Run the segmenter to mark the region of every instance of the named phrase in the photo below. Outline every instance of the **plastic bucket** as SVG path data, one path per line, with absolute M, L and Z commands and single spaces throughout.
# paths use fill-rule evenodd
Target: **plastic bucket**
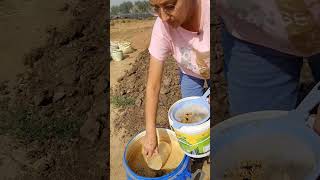
M 112 49 L 111 54 L 112 59 L 116 61 L 121 61 L 123 58 L 123 52 L 121 50 L 117 49 Z
M 119 43 L 119 49 L 123 51 L 124 54 L 127 54 L 133 52 L 133 48 L 131 47 L 131 43 L 129 42 L 121 42 L 123 43 Z
M 119 42 L 117 41 L 110 41 L 110 47 L 113 47 L 117 49 L 119 48 L 119 44 L 118 46 Z
M 185 153 L 187 155 L 194 158 L 202 158 L 210 155 L 210 150 L 210 106 L 202 102 L 204 101 L 199 101 L 200 97 L 196 96 L 184 98 L 178 101 L 171 106 L 168 113 L 169 122 L 171 127 L 174 131 L 179 142 L 180 146 Z M 177 118 L 177 114 L 181 113 L 188 111 L 188 109 L 193 112 L 199 112 L 201 111 L 207 114 L 203 119 L 193 123 L 188 123 L 188 124 L 180 122 L 179 118 Z
M 241 164 L 252 161 L 256 161 L 264 164 L 260 164 L 260 166 L 265 167 L 264 171 L 267 177 L 264 179 L 289 179 L 314 180 L 319 175 L 320 161 L 320 155 L 318 150 L 308 134 L 299 132 L 298 129 L 292 132 L 288 130 L 285 131 L 276 124 L 271 127 L 266 127 L 253 136 L 252 134 L 247 134 L 246 127 L 260 127 L 259 123 L 267 119 L 278 117 L 288 113 L 287 111 L 260 111 L 240 115 L 233 117 L 218 124 L 212 128 L 214 139 L 212 143 L 213 147 L 214 147 L 211 159 L 214 159 L 214 163 L 210 167 L 214 169 L 213 174 L 213 179 L 231 179 L 230 174 L 228 174 L 226 178 L 226 172 L 232 172 L 236 169 L 239 169 Z M 284 178 L 283 174 L 279 173 L 279 170 L 283 171 L 287 174 L 287 178 Z M 282 168 L 276 168 L 280 166 Z
M 119 50 L 118 47 L 112 46 L 110 46 L 110 51 L 111 53 L 116 50 Z
M 167 163 L 163 166 L 163 170 L 169 172 L 159 177 L 149 177 L 138 175 L 134 170 L 132 170 L 136 168 L 131 166 L 137 166 L 146 162 L 142 161 L 137 163 L 132 164 L 130 161 L 131 157 L 137 158 L 138 157 L 142 157 L 141 160 L 143 159 L 141 150 L 142 146 L 141 141 L 145 135 L 145 131 L 142 132 L 133 137 L 126 146 L 125 151 L 123 157 L 123 165 L 126 171 L 127 177 L 128 180 L 147 180 L 151 179 L 160 180 L 183 180 L 191 178 L 190 165 L 190 158 L 184 154 L 182 150 L 180 149 L 173 131 L 169 130 L 170 129 L 156 128 L 159 133 L 159 140 L 161 140 L 172 143 L 175 143 L 177 148 L 173 150 L 168 159 Z M 146 167 L 141 168 L 147 168 L 147 164 Z

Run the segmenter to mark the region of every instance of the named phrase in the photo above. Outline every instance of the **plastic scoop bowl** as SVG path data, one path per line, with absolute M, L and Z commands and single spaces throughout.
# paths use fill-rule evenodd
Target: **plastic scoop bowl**
M 158 145 L 158 150 L 159 152 L 154 154 L 150 157 L 148 157 L 143 153 L 145 161 L 146 161 L 149 168 L 156 170 L 160 170 L 167 161 L 169 156 L 170 156 L 171 152 L 171 147 L 167 142 L 161 141 Z

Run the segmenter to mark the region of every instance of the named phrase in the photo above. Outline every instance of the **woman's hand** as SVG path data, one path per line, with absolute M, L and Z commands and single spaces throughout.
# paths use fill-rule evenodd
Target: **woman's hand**
M 148 158 L 152 157 L 153 154 L 157 154 L 158 152 L 158 146 L 157 137 L 156 133 L 149 133 L 149 134 L 147 133 L 145 137 L 144 146 L 144 153 Z
M 315 117 L 315 120 L 313 128 L 315 132 L 319 135 L 320 135 L 320 106 L 319 104 L 317 111 L 317 113 Z

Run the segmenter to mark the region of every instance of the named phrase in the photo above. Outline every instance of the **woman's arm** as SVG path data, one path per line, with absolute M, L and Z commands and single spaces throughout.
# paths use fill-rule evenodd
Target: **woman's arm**
M 148 77 L 146 91 L 145 115 L 146 127 L 146 137 L 144 145 L 144 149 L 147 156 L 151 157 L 153 153 L 157 152 L 157 147 L 158 145 L 156 133 L 156 121 L 157 111 L 159 99 L 159 95 L 163 70 L 163 62 L 162 62 L 151 56 L 148 74 Z

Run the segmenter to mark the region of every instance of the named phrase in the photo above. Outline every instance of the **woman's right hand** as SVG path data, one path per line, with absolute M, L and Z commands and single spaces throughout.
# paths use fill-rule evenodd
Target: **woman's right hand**
M 156 133 L 146 133 L 144 145 L 144 151 L 145 155 L 149 158 L 152 157 L 153 154 L 157 154 L 158 152 L 158 144 L 157 137 Z

